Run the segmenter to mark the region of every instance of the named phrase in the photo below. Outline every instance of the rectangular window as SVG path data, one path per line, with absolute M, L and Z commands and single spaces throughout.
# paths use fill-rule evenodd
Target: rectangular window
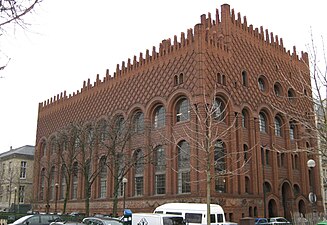
M 106 191 L 107 183 L 106 179 L 101 179 L 100 182 L 100 198 L 105 198 L 106 196 Z
M 202 214 L 200 213 L 185 213 L 185 219 L 186 223 L 196 223 L 201 224 L 202 222 Z
M 25 187 L 23 186 L 19 186 L 19 198 L 18 196 L 19 200 L 18 198 L 19 203 L 24 203 L 25 195 Z
M 143 194 L 143 177 L 135 177 L 135 195 L 138 196 L 142 196 Z
M 190 173 L 189 171 L 185 171 L 183 172 L 179 172 L 178 177 L 178 193 L 189 193 L 190 191 Z
M 157 174 L 155 177 L 155 188 L 156 194 L 165 194 L 165 174 Z
M 25 161 L 21 161 L 20 176 L 21 179 L 25 179 L 26 178 L 26 174 L 27 162 Z

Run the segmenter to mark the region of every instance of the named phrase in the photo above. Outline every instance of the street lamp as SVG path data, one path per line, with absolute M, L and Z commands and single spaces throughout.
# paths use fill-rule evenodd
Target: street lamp
M 310 159 L 307 161 L 307 165 L 309 169 L 309 178 L 310 182 L 308 183 L 312 184 L 310 186 L 310 192 L 308 197 L 310 202 L 311 202 L 312 206 L 312 213 L 314 213 L 314 207 L 316 200 L 315 188 L 314 185 L 315 185 L 314 174 L 313 168 L 316 166 L 316 162 L 312 159 Z
M 126 190 L 125 192 L 127 181 L 128 183 L 128 179 L 124 177 L 123 178 L 122 180 L 123 184 L 123 209 L 125 209 L 125 205 L 126 193 L 125 195 Z
M 58 194 L 58 188 L 59 184 L 57 183 L 55 183 L 55 209 L 54 213 L 57 214 L 57 208 Z

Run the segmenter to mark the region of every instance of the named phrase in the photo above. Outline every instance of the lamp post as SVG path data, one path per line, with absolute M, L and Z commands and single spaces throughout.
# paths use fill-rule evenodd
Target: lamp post
M 126 190 L 125 192 L 127 182 L 128 182 L 127 178 L 123 177 L 122 181 L 123 183 L 123 210 L 125 209 L 125 205 L 126 193 L 125 195 Z
M 55 206 L 54 213 L 57 214 L 57 208 L 58 194 L 58 188 L 59 184 L 57 183 L 55 183 Z
M 312 159 L 310 159 L 307 161 L 307 165 L 309 169 L 310 190 L 309 197 L 308 196 L 310 203 L 311 201 L 312 207 L 312 215 L 314 212 L 314 206 L 316 201 L 316 197 L 314 183 L 315 182 L 314 177 L 314 172 L 313 168 L 316 166 L 316 162 Z
M 16 201 L 17 191 L 17 187 L 14 187 L 14 213 L 16 213 Z

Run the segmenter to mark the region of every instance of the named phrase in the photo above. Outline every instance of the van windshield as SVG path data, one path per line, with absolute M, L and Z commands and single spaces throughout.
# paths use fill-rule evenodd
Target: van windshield
M 185 225 L 184 221 L 182 217 L 164 217 L 163 220 L 163 225 Z

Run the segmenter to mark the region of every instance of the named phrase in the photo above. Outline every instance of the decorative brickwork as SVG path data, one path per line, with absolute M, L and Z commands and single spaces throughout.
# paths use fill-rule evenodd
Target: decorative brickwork
M 201 16 L 201 22 L 180 35 L 180 43 L 175 35 L 173 41 L 168 39 L 161 42 L 158 53 L 154 46 L 150 54 L 149 50 L 122 63 L 111 76 L 108 71 L 102 80 L 97 76 L 93 85 L 89 79 L 78 92 L 68 95 L 64 92 L 38 105 L 39 109 L 35 158 L 41 162 L 48 160 L 53 156 L 47 155 L 42 157 L 42 143 L 47 142 L 61 130 L 66 128 L 71 122 L 87 123 L 97 121 L 101 118 L 110 118 L 119 112 L 127 118 L 132 116 L 137 109 L 143 111 L 146 130 L 145 135 L 131 142 L 131 150 L 140 142 L 160 143 L 159 131 L 180 141 L 185 140 L 190 144 L 191 154 L 198 156 L 191 159 L 192 167 L 196 167 L 202 159 L 194 141 L 197 136 L 182 136 L 185 126 L 196 127 L 196 118 L 191 109 L 190 120 L 177 124 L 175 118 L 177 101 L 182 97 L 187 98 L 191 106 L 203 103 L 203 95 L 219 96 L 226 102 L 228 116 L 225 123 L 218 126 L 223 131 L 229 129 L 228 134 L 222 138 L 228 152 L 242 152 L 232 157 L 229 162 L 235 170 L 241 165 L 237 157 L 243 157 L 243 148 L 247 145 L 251 158 L 241 172 L 225 180 L 225 192 L 217 192 L 212 184 L 212 202 L 223 205 L 227 219 L 238 222 L 240 218 L 247 216 L 260 217 L 267 216 L 281 216 L 290 217 L 290 212 L 308 213 L 311 209 L 307 197 L 310 191 L 308 170 L 305 164 L 309 156 L 304 152 L 295 152 L 295 150 L 316 147 L 315 140 L 309 137 L 303 123 L 314 124 L 311 98 L 310 78 L 307 52 L 297 56 L 295 46 L 292 53 L 285 50 L 282 39 L 262 27 L 259 29 L 247 24 L 247 19 L 237 15 L 226 4 L 221 6 L 221 13 L 217 10 L 215 20 L 210 14 Z M 167 162 L 165 194 L 156 196 L 154 188 L 154 168 L 151 163 L 145 164 L 143 196 L 135 196 L 135 185 L 132 172 L 127 175 L 129 181 L 126 187 L 126 206 L 136 212 L 150 212 L 157 206 L 166 202 L 205 202 L 206 194 L 205 182 L 198 182 L 206 176 L 195 169 L 190 171 L 190 193 L 178 194 L 176 169 L 177 159 Z M 92 194 L 91 203 L 91 213 L 109 213 L 112 206 L 113 189 L 109 181 L 106 199 L 99 199 L 97 193 Z M 155 132 L 151 129 L 154 118 L 154 109 L 159 103 L 165 107 L 165 127 Z M 44 202 L 39 199 L 41 163 L 35 166 L 35 206 L 44 211 Z M 73 200 L 68 200 L 68 211 L 84 211 L 83 197 Z M 176 158 L 176 143 L 170 143 L 165 148 L 167 158 Z M 275 116 L 280 116 L 283 125 L 280 137 L 275 135 Z M 267 120 L 266 132 L 260 132 L 261 112 Z M 322 210 L 322 201 L 320 189 L 316 189 L 318 199 L 316 210 Z M 320 184 L 319 172 L 315 169 L 314 176 L 316 187 Z M 294 131 L 289 124 L 293 119 L 297 122 Z M 247 115 L 245 128 L 240 125 L 244 122 L 241 115 Z M 280 86 L 278 97 L 274 86 L 277 82 Z M 264 90 L 260 91 L 258 84 L 263 80 Z M 289 133 L 295 131 L 296 140 L 291 139 Z M 63 201 L 59 200 L 58 206 L 61 211 Z M 290 89 L 294 90 L 294 96 L 290 99 Z M 78 191 L 83 195 L 83 188 L 81 184 Z M 123 198 L 119 203 L 119 209 L 123 207 Z M 271 189 L 264 191 L 263 183 Z M 95 193 L 99 183 L 94 183 Z M 51 209 L 55 201 L 50 201 Z M 263 167 L 262 158 L 266 160 Z M 56 179 L 60 180 L 59 173 Z

